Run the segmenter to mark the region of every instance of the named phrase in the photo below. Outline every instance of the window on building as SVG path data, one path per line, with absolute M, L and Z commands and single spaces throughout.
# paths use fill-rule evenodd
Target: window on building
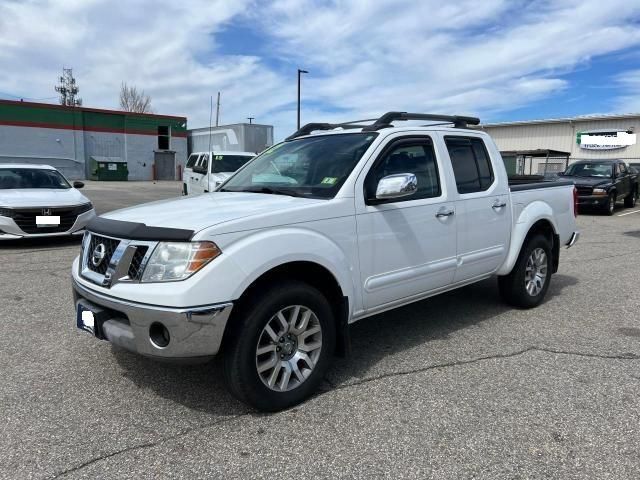
M 158 126 L 157 130 L 158 134 L 158 150 L 170 150 L 170 126 Z
M 494 179 L 490 160 L 483 141 L 479 138 L 446 136 L 445 140 L 452 164 L 458 192 L 463 194 L 484 191 L 490 187 Z

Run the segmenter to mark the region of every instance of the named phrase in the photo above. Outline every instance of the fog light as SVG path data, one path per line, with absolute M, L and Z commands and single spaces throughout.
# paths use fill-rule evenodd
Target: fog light
M 149 329 L 149 333 L 150 339 L 152 344 L 158 348 L 163 348 L 167 347 L 170 341 L 170 335 L 168 329 L 160 323 L 156 322 L 151 325 Z

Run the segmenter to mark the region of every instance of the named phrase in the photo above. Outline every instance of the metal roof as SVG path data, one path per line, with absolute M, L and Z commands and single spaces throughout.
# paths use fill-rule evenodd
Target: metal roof
M 502 122 L 481 124 L 473 128 L 478 128 L 482 129 L 486 127 L 500 127 L 526 125 L 557 123 L 566 123 L 590 121 L 607 120 L 640 119 L 640 113 L 628 113 L 624 114 L 599 114 L 571 117 L 551 119 L 523 120 L 524 121 Z

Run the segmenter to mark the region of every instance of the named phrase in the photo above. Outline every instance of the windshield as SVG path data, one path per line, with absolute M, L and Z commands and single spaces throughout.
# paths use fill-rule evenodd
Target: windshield
M 71 188 L 69 184 L 63 176 L 58 172 L 54 170 L 22 168 L 0 168 L 0 189 L 67 189 Z
M 214 154 L 213 158 L 214 160 L 212 166 L 212 173 L 230 172 L 234 172 L 244 165 L 248 161 L 252 158 L 252 156 L 230 155 L 229 154 L 223 155 L 218 155 Z
M 566 171 L 564 175 L 583 177 L 591 177 L 612 178 L 612 163 L 579 163 L 571 165 Z
M 220 191 L 243 191 L 320 198 L 331 198 L 335 195 L 364 153 L 378 134 L 368 132 L 348 134 L 312 136 L 281 143 L 267 150 L 247 164 L 244 168 L 226 182 Z

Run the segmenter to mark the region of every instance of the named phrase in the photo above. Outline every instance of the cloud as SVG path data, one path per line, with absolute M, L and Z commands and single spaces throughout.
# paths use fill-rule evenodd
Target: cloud
M 371 117 L 387 110 L 405 110 L 476 114 L 488 119 L 495 113 L 518 109 L 554 95 L 569 87 L 564 74 L 587 65 L 591 59 L 640 45 L 640 3 L 609 0 L 605 9 L 599 0 L 526 1 L 522 0 L 462 0 L 446 3 L 434 0 L 365 1 L 285 0 L 270 2 L 259 0 L 206 0 L 114 2 L 105 0 L 45 1 L 5 1 L 0 4 L 0 91 L 37 98 L 54 96 L 53 87 L 63 65 L 73 66 L 86 106 L 115 108 L 121 81 L 140 87 L 152 96 L 156 112 L 188 115 L 191 128 L 208 124 L 210 96 L 222 91 L 222 121 L 239 122 L 251 114 L 260 122 L 276 124 L 276 135 L 281 138 L 295 128 L 295 68 L 309 69 L 303 85 L 304 117 L 307 122 Z M 226 43 L 219 41 L 221 31 L 232 31 L 239 23 L 252 30 L 262 40 L 251 55 L 229 54 Z

